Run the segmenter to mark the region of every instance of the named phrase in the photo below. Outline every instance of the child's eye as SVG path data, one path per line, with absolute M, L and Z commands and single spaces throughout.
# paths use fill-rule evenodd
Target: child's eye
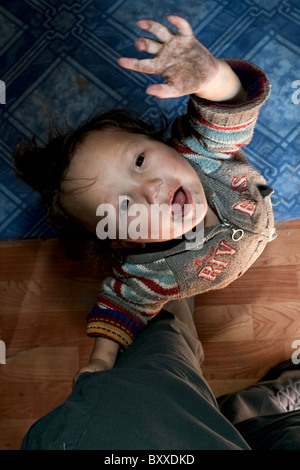
M 143 165 L 144 159 L 145 158 L 143 154 L 142 154 L 138 156 L 135 163 L 137 167 L 141 167 Z
M 127 212 L 129 204 L 129 199 L 123 199 L 120 204 L 119 206 L 119 210 L 121 214 Z

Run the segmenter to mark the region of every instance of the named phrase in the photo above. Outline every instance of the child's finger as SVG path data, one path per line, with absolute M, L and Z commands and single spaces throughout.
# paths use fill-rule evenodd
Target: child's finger
M 148 31 L 156 36 L 159 40 L 163 42 L 167 42 L 171 40 L 173 36 L 173 35 L 169 29 L 165 26 L 159 23 L 152 20 L 141 20 L 137 22 L 137 24 L 140 28 Z
M 168 21 L 173 25 L 177 27 L 179 34 L 181 34 L 183 36 L 189 36 L 193 35 L 193 31 L 188 21 L 183 18 L 178 16 L 177 16 L 172 15 L 168 16 Z
M 145 59 L 125 58 L 123 57 L 118 59 L 118 62 L 121 67 L 135 71 L 151 74 L 158 73 L 156 72 L 154 63 L 155 59 Z
M 147 38 L 140 38 L 136 41 L 135 45 L 138 51 L 144 51 L 153 55 L 158 54 L 161 49 L 162 45 L 160 42 Z

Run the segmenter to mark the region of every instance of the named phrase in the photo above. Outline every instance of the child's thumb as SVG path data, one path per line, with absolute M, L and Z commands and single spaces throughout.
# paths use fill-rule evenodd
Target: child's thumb
M 161 99 L 171 98 L 175 98 L 176 97 L 181 96 L 176 88 L 170 85 L 164 84 L 155 84 L 149 86 L 146 91 L 147 94 L 155 96 Z

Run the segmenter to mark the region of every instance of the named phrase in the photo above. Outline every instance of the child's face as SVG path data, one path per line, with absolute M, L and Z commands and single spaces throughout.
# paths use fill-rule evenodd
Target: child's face
M 193 167 L 177 152 L 167 145 L 140 134 L 134 134 L 112 129 L 91 132 L 79 146 L 68 169 L 62 188 L 64 193 L 63 202 L 66 209 L 84 223 L 88 229 L 95 231 L 101 220 L 106 222 L 106 230 L 109 234 L 109 238 L 114 238 L 141 243 L 162 241 L 180 237 L 203 220 L 207 210 L 207 203 L 202 185 Z M 155 209 L 162 208 L 162 218 Z M 113 229 L 116 223 L 116 237 Z M 105 207 L 108 212 L 100 211 Z M 95 214 L 98 207 L 98 215 Z

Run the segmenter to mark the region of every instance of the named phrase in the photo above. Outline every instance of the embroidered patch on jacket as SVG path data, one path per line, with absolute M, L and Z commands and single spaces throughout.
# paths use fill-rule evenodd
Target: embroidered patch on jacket
M 242 195 L 247 197 L 248 195 L 249 197 L 250 193 L 247 187 L 248 182 L 246 176 L 233 176 L 231 183 L 231 189 L 234 191 L 236 191 Z
M 218 276 L 227 266 L 231 261 L 230 257 L 234 255 L 238 251 L 230 245 L 224 240 L 221 240 L 216 249 L 211 247 L 209 254 L 203 259 L 197 259 L 194 263 L 197 267 L 197 277 L 211 281 L 215 281 Z
M 233 206 L 233 210 L 237 210 L 238 211 L 246 214 L 250 217 L 252 217 L 257 205 L 257 204 L 251 201 L 241 201 Z

